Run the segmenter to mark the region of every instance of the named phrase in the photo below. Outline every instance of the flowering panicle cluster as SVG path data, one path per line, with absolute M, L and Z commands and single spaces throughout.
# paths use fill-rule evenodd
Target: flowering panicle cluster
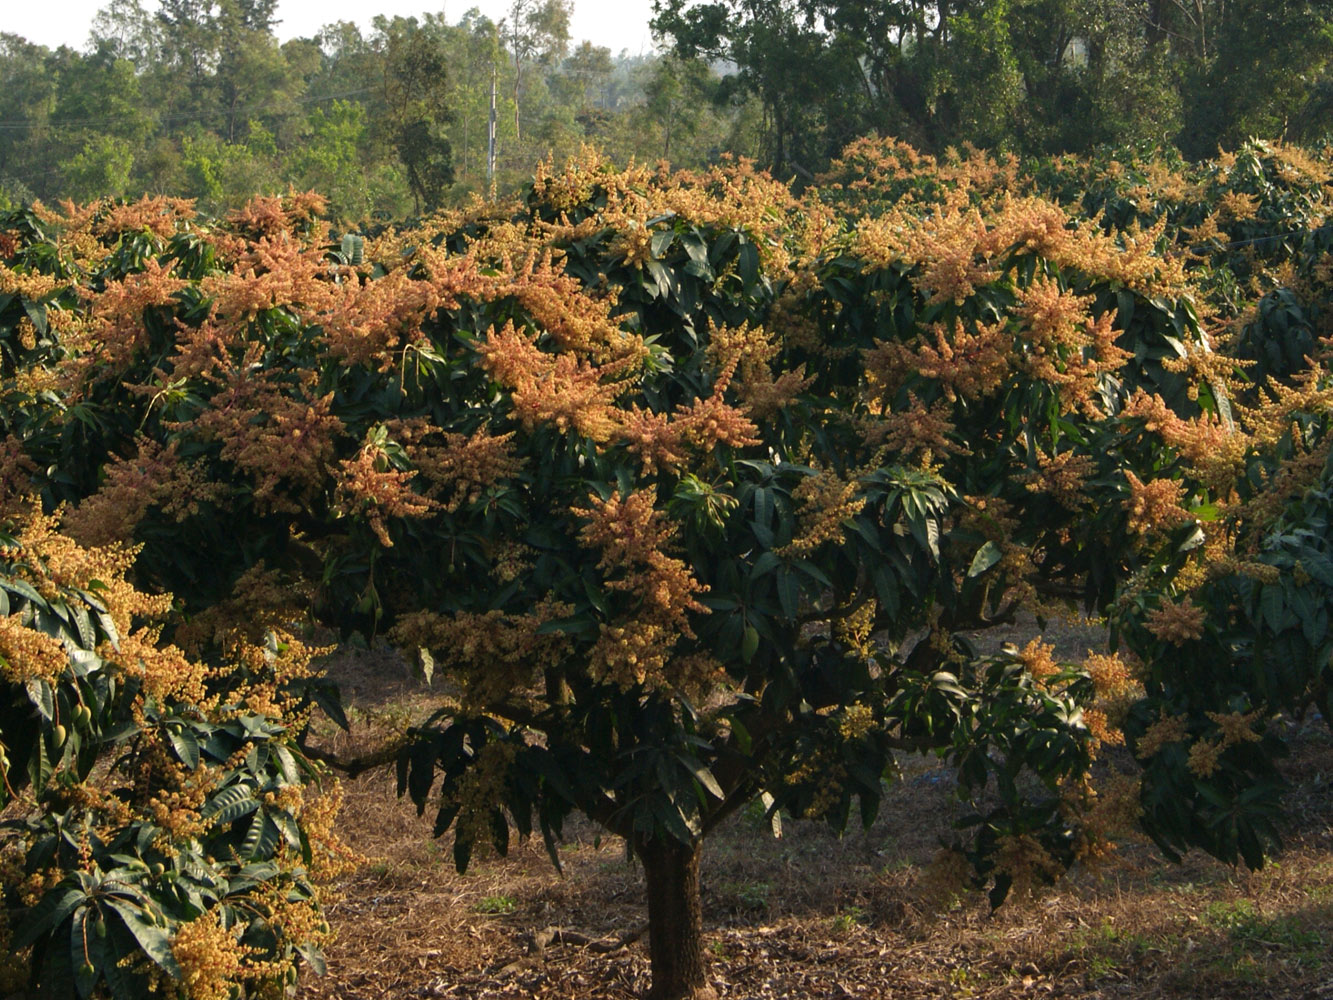
M 815 819 L 825 815 L 838 801 L 848 776 L 846 764 L 835 758 L 829 747 L 821 746 L 794 761 L 792 768 L 783 775 L 784 784 L 791 786 L 806 786 L 812 789 L 811 799 L 802 812 L 802 818 Z
M 738 390 L 747 412 L 755 421 L 763 421 L 771 418 L 801 397 L 815 381 L 813 374 L 807 377 L 805 366 L 801 365 L 795 369 L 784 372 L 775 379 L 758 379 L 740 383 Z
M 546 247 L 540 255 L 532 253 L 519 266 L 503 259 L 500 274 L 486 278 L 485 284 L 478 282 L 474 294 L 488 302 L 513 297 L 537 328 L 550 335 L 561 350 L 584 354 L 600 364 L 630 357 L 642 360 L 644 349 L 641 338 L 623 331 L 610 314 L 615 300 L 587 295 L 582 284 L 564 271 L 563 265 L 557 264 L 551 250 Z
M 297 711 L 300 697 L 292 692 L 293 684 L 320 674 L 315 662 L 333 652 L 333 647 L 311 647 L 285 629 L 271 630 L 262 644 L 239 641 L 225 651 L 231 663 L 214 671 L 214 675 L 230 683 L 229 701 L 236 706 L 233 713 L 261 715 L 276 720 L 285 720 L 298 728 L 307 722 L 311 710 Z
M 868 437 L 868 443 L 881 446 L 889 452 L 908 458 L 922 455 L 922 461 L 927 461 L 931 455 L 968 455 L 971 451 L 958 441 L 957 428 L 952 419 L 953 411 L 947 400 L 940 399 L 926 407 L 913 393 L 909 392 L 906 408 L 884 412 L 872 425 Z
M 1208 717 L 1220 730 L 1222 741 L 1225 746 L 1246 743 L 1259 742 L 1263 737 L 1253 729 L 1254 724 L 1260 720 L 1261 712 L 1252 711 L 1248 713 L 1232 712 L 1228 713 L 1208 712 Z
M 655 492 L 643 489 L 622 498 L 617 490 L 606 501 L 590 494 L 588 508 L 572 507 L 571 512 L 589 522 L 579 532 L 580 542 L 587 547 L 602 549 L 597 568 L 609 573 L 621 572 L 625 575 L 607 584 L 614 589 L 629 591 L 640 597 L 651 613 L 679 626 L 685 635 L 692 637 L 686 616 L 688 612 L 703 613 L 707 610 L 693 598 L 706 588 L 694 581 L 683 561 L 664 554 L 675 535 L 675 528 L 655 506 Z
M 191 848 L 220 821 L 206 806 L 225 780 L 248 759 L 255 743 L 244 741 L 226 762 L 186 764 L 150 705 L 205 723 L 221 723 L 239 714 L 259 714 L 300 727 L 305 721 L 295 715 L 291 681 L 310 675 L 313 650 L 286 636 L 260 646 L 236 642 L 222 652 L 236 655 L 226 666 L 208 666 L 162 641 L 162 623 L 173 607 L 171 595 L 145 596 L 125 579 L 137 551 L 116 545 L 85 549 L 58 531 L 60 512 L 46 516 L 34 509 L 12 523 L 16 544 L 5 549 L 6 574 L 28 583 L 47 601 L 71 601 L 78 593 L 95 589 L 118 638 L 103 640 L 95 651 L 107 676 L 116 679 L 103 696 L 124 698 L 123 706 L 104 700 L 98 711 L 116 713 L 103 721 L 132 726 L 128 738 L 114 737 L 115 759 L 85 775 L 84 765 L 52 757 L 53 766 L 75 780 L 60 783 L 57 796 L 47 796 L 82 843 L 76 861 L 29 875 L 9 865 L 53 819 L 49 815 L 9 842 L 0 873 L 5 890 L 34 905 L 75 867 L 91 873 L 106 861 L 95 856 L 92 843 L 111 844 L 135 828 L 149 836 L 139 846 L 170 856 Z M 312 898 L 290 896 L 293 874 L 305 879 L 303 860 L 278 851 L 276 875 L 269 885 L 235 892 L 227 909 L 219 907 L 168 928 L 180 978 L 170 983 L 160 968 L 150 973 L 158 987 L 209 1000 L 233 996 L 239 986 L 267 989 L 286 972 L 283 944 L 316 944 L 328 935 Z M 0 672 L 10 684 L 40 678 L 61 685 L 57 713 L 74 698 L 76 713 L 86 707 L 70 673 L 69 648 L 36 628 L 29 606 L 19 614 L 0 617 Z M 299 786 L 281 785 L 262 791 L 265 806 L 284 810 L 300 824 L 312 867 L 333 871 L 350 856 L 331 830 L 338 792 L 307 797 Z M 261 950 L 238 944 L 251 913 L 281 944 Z M 251 597 L 278 615 L 277 605 L 262 588 Z M 88 725 L 77 716 L 55 721 L 75 733 Z M 134 961 L 152 964 L 142 956 L 123 958 L 121 965 Z M 223 926 L 243 913 L 234 930 Z M 84 731 L 84 750 L 95 746 Z
M 1094 318 L 1088 312 L 1094 296 L 1077 296 L 1063 288 L 1057 280 L 1039 277 L 1020 291 L 1015 313 L 1021 324 L 1021 334 L 1025 340 L 1023 365 L 1032 378 L 1058 386 L 1066 412 L 1076 407 L 1088 413 L 1098 413 L 1093 401 L 1102 374 L 1117 371 L 1133 354 L 1115 346 L 1117 332 L 1113 329 L 1114 311 L 1105 312 Z
M 1187 475 L 1198 480 L 1214 496 L 1226 497 L 1232 490 L 1237 476 L 1243 473 L 1247 458 L 1254 446 L 1254 439 L 1239 426 L 1226 422 L 1219 416 L 1204 413 L 1191 418 L 1181 418 L 1157 395 L 1150 395 L 1140 389 L 1123 406 L 1121 416 L 1125 418 L 1142 418 L 1146 429 L 1157 434 L 1188 463 Z
M 452 513 L 464 505 L 477 502 L 486 488 L 518 475 L 523 463 L 512 451 L 513 432 L 495 436 L 483 427 L 469 436 L 457 433 L 435 431 L 423 417 L 409 421 L 391 421 L 387 426 L 390 436 L 403 445 L 412 463 L 430 485 L 427 495 L 439 500 L 443 510 Z
M 1129 665 L 1124 662 L 1118 653 L 1096 653 L 1089 650 L 1084 663 L 1084 668 L 1091 678 L 1097 695 L 1102 698 L 1114 698 L 1123 695 L 1135 686 L 1134 674 Z
M 15 270 L 0 262 L 0 294 L 12 294 L 34 301 L 39 301 L 59 287 L 62 283 L 56 277 L 43 273 L 34 273 L 24 270 Z
M 201 462 L 181 460 L 178 453 L 179 442 L 173 441 L 164 446 L 142 436 L 137 442 L 139 452 L 131 458 L 115 458 L 104 467 L 104 480 L 97 492 L 66 512 L 62 523 L 65 530 L 83 544 L 93 546 L 132 540 L 136 528 L 152 507 L 157 506 L 168 517 L 180 522 L 197 513 L 201 503 L 220 503 L 224 498 L 224 485 L 210 480 Z
M 1083 712 L 1084 722 L 1092 739 L 1092 747 L 1094 751 L 1103 744 L 1115 746 L 1124 744 L 1124 734 L 1120 729 L 1118 723 L 1112 720 L 1105 707 L 1100 705 L 1095 707 L 1086 707 Z
M 626 224 L 620 227 L 610 246 L 611 255 L 623 260 L 626 265 L 640 269 L 652 258 L 651 245 L 652 231 L 640 220 L 629 219 Z
M 796 199 L 788 186 L 755 169 L 752 161 L 724 156 L 721 162 L 701 171 L 671 171 L 665 163 L 614 166 L 597 150 L 586 147 L 559 167 L 550 158 L 537 167 L 533 188 L 533 200 L 556 218 L 586 209 L 594 191 L 606 205 L 595 214 L 600 225 L 624 233 L 631 219 L 639 223 L 652 215 L 673 215 L 696 226 L 741 229 L 751 235 L 759 249 L 764 264 L 781 270 L 787 266 L 787 221 L 799 213 L 804 216 L 809 210 Z M 552 230 L 568 236 L 567 222 Z
M 687 445 L 683 438 L 683 426 L 665 414 L 631 404 L 628 409 L 620 410 L 616 438 L 625 444 L 628 450 L 640 459 L 640 475 L 649 476 L 662 470 L 675 471 L 684 466 L 688 459 Z
M 1268 399 L 1254 406 L 1240 407 L 1240 418 L 1259 447 L 1272 447 L 1292 430 L 1294 420 L 1301 414 L 1333 412 L 1333 383 L 1328 378 L 1328 374 L 1319 364 L 1300 374 L 1290 385 L 1271 381 L 1264 386 Z
M 526 430 L 531 430 L 541 424 L 552 424 L 562 433 L 575 433 L 598 443 L 606 443 L 615 436 L 618 426 L 615 400 L 623 390 L 622 384 L 604 379 L 620 372 L 602 368 L 571 353 L 550 354 L 538 348 L 534 339 L 519 332 L 510 321 L 502 329 L 491 331 L 479 348 L 484 369 L 496 381 L 510 389 L 515 414 Z
M 1252 361 L 1230 357 L 1213 349 L 1208 342 L 1183 342 L 1182 346 L 1185 352 L 1183 356 L 1164 359 L 1162 363 L 1166 370 L 1186 376 L 1190 381 L 1189 394 L 1191 399 L 1197 400 L 1201 386 L 1207 385 L 1216 395 L 1226 397 L 1243 396 L 1246 386 L 1238 371 L 1253 365 Z
M 741 230 L 749 234 L 758 250 L 763 267 L 772 273 L 782 273 L 789 267 L 790 256 L 786 242 L 786 230 L 790 220 L 807 214 L 805 207 L 795 198 L 787 185 L 756 169 L 753 161 L 745 158 L 734 159 L 724 156 L 722 161 L 702 171 L 679 171 L 665 179 L 657 196 L 664 209 L 696 225 Z
M 1194 605 L 1190 597 L 1186 596 L 1176 603 L 1165 598 L 1146 618 L 1145 625 L 1154 636 L 1163 641 L 1178 646 L 1201 637 L 1206 623 L 1206 612 L 1204 608 Z
M 804 364 L 795 370 L 785 372 L 776 378 L 771 367 L 781 348 L 766 328 L 745 323 L 738 327 L 717 327 L 710 318 L 707 353 L 720 372 L 734 371 L 733 382 L 749 416 L 756 420 L 767 419 L 791 403 L 809 388 L 815 379 L 806 376 Z
M 23 685 L 31 680 L 40 679 L 52 682 L 67 668 L 69 653 L 60 641 L 30 626 L 24 615 L 0 616 L 0 674 L 10 684 Z
M 249 323 L 261 313 L 282 307 L 318 314 L 333 312 L 338 303 L 338 287 L 326 280 L 326 266 L 321 248 L 317 246 L 303 246 L 295 240 L 264 238 L 246 244 L 230 272 L 204 277 L 199 283 L 201 291 L 211 300 L 210 315 L 213 321 L 238 338 L 244 338 Z
M 1042 642 L 1040 638 L 1032 638 L 1016 655 L 1017 659 L 1034 679 L 1043 683 L 1053 676 L 1060 673 L 1063 668 L 1054 656 L 1055 650 L 1054 646 Z
M 1167 532 L 1194 518 L 1182 505 L 1186 488 L 1179 482 L 1168 479 L 1152 479 L 1144 484 L 1132 470 L 1126 469 L 1124 473 L 1130 489 L 1130 496 L 1122 503 L 1129 516 L 1128 527 L 1131 533 L 1139 535 L 1154 535 Z
M 59 530 L 60 512 L 45 516 L 36 505 L 22 514 L 13 533 L 23 560 L 12 567 L 14 575 L 29 582 L 45 600 L 57 600 L 65 588 L 98 589 L 119 633 L 130 633 L 135 618 L 161 619 L 171 608 L 171 595 L 155 596 L 141 593 L 125 580 L 139 550 L 116 543 L 98 547 L 83 547 Z
M 262 958 L 263 950 L 241 943 L 244 926 L 238 923 L 229 928 L 219 911 L 209 911 L 175 929 L 171 939 L 172 954 L 181 970 L 181 978 L 174 985 L 187 1000 L 222 1000 L 236 995 L 238 987 L 248 996 L 268 996 L 278 990 L 286 969 L 281 961 Z M 332 936 L 315 900 L 291 897 L 280 882 L 271 882 L 257 888 L 245 901 L 245 905 L 279 941 L 299 943 L 322 948 Z M 304 829 L 310 816 L 309 808 L 302 806 L 289 811 L 300 816 Z M 301 794 L 300 788 L 289 786 L 278 795 Z M 346 855 L 346 849 L 339 843 L 337 850 Z
M 1070 450 L 1052 456 L 1040 451 L 1037 457 L 1038 469 L 1018 477 L 1028 491 L 1047 494 L 1071 512 L 1087 505 L 1088 499 L 1084 486 L 1097 470 L 1092 457 Z
M 0 445 L 0 519 L 7 519 L 30 506 L 28 499 L 35 491 L 32 477 L 37 471 L 36 463 L 28 456 L 21 441 L 16 437 L 7 437 Z
M 860 493 L 860 484 L 855 477 L 842 478 L 832 468 L 825 468 L 804 479 L 792 490 L 792 498 L 796 506 L 797 524 L 791 543 L 774 551 L 783 556 L 798 556 L 810 553 L 826 542 L 841 538 L 845 525 L 859 514 L 867 501 Z
M 528 614 L 516 615 L 501 611 L 440 613 L 421 611 L 401 616 L 388 635 L 395 643 L 408 648 L 423 648 L 436 652 L 436 664 L 463 687 L 463 705 L 481 707 L 521 696 L 533 689 L 547 668 L 556 665 L 568 650 L 568 639 L 560 634 L 540 635 L 537 630 L 545 623 L 572 614 L 572 606 L 548 598 L 540 602 Z
M 765 375 L 771 376 L 770 364 L 777 356 L 780 349 L 766 329 L 758 325 L 752 326 L 747 322 L 737 327 L 729 326 L 719 326 L 710 316 L 707 336 L 706 355 L 719 373 L 726 376 L 728 382 L 733 378 L 741 381 Z
M 1000 838 L 995 857 L 996 871 L 1008 876 L 1012 882 L 1010 892 L 1018 899 L 1031 898 L 1040 887 L 1058 879 L 1064 874 L 1065 867 L 1057 861 L 1035 837 L 1027 834 L 1004 836 Z
M 598 188 L 606 189 L 609 199 L 623 200 L 627 194 L 650 180 L 643 166 L 632 164 L 623 172 L 615 169 L 594 146 L 582 145 L 577 155 L 570 157 L 562 165 L 557 165 L 553 154 L 539 161 L 535 167 L 533 183 L 533 197 L 557 213 L 569 212 L 589 203 Z
M 943 206 L 925 221 L 906 209 L 897 209 L 878 219 L 865 220 L 856 228 L 852 252 L 866 263 L 866 270 L 880 270 L 896 264 L 921 268 L 914 282 L 928 297 L 928 303 L 952 302 L 959 305 L 975 293 L 976 289 L 996 282 L 1001 273 L 987 244 L 987 227 L 979 211 L 965 204 L 965 197 L 962 202 Z
M 874 656 L 876 646 L 872 639 L 879 618 L 880 606 L 876 599 L 872 598 L 834 619 L 832 626 L 833 637 L 848 648 L 854 655 L 867 660 Z
M 1123 723 L 1134 701 L 1142 695 L 1143 690 L 1130 666 L 1124 662 L 1118 653 L 1096 653 L 1089 650 L 1082 669 L 1092 678 L 1095 697 L 1095 704 L 1084 712 L 1089 728 L 1099 742 L 1114 745 L 1124 744 Z
M 888 407 L 900 388 L 916 371 L 917 352 L 909 345 L 895 339 L 886 341 L 875 337 L 875 347 L 862 350 L 862 361 L 866 376 L 867 396 L 869 400 L 880 402 L 880 408 Z
M 1233 190 L 1229 190 L 1221 193 L 1218 199 L 1218 213 L 1223 222 L 1242 222 L 1256 217 L 1259 204 L 1257 197 L 1249 193 Z
M 174 275 L 172 265 L 163 266 L 156 258 L 149 258 L 142 271 L 109 282 L 99 291 L 81 290 L 82 296 L 89 300 L 88 321 L 82 333 L 83 344 L 72 343 L 67 346 L 83 349 L 84 358 L 81 366 L 90 380 L 108 374 L 102 369 L 109 369 L 111 377 L 128 366 L 135 356 L 147 343 L 148 334 L 144 326 L 145 310 L 174 305 L 174 296 L 189 283 Z
M 222 386 L 191 426 L 205 439 L 221 442 L 220 457 L 254 478 L 256 500 L 282 510 L 300 510 L 299 495 L 320 485 L 334 453 L 334 442 L 342 429 L 342 422 L 332 414 L 332 393 L 312 398 L 306 395 L 306 386 L 284 386 L 274 372 L 247 363 L 219 378 Z M 284 485 L 296 486 L 295 497 L 283 490 Z
M 102 241 L 93 234 L 93 225 L 102 208 L 97 201 L 79 205 L 69 200 L 62 200 L 54 210 L 38 200 L 34 200 L 29 210 L 50 229 L 50 238 L 62 258 L 75 265 L 75 270 L 90 272 L 96 269 L 98 263 L 107 253 Z
M 520 577 L 532 569 L 534 550 L 525 544 L 510 540 L 505 540 L 488 547 L 487 555 L 491 563 L 490 572 L 493 578 L 502 583 L 508 583 Z
M 285 633 L 293 622 L 301 621 L 306 617 L 311 591 L 308 585 L 293 581 L 280 570 L 270 568 L 261 560 L 237 577 L 228 597 L 200 611 L 178 626 L 174 635 L 176 641 L 190 656 L 198 656 L 211 647 L 230 654 L 247 646 L 262 647 L 270 634 Z
M 120 642 L 114 646 L 106 643 L 98 649 L 98 654 L 107 662 L 116 666 L 126 676 L 137 678 L 142 683 L 144 695 L 161 703 L 170 697 L 192 705 L 204 707 L 211 703 L 206 691 L 208 669 L 197 661 L 189 658 L 175 646 L 162 644 L 160 626 L 145 626 L 121 635 Z
M 348 280 L 337 286 L 344 295 L 343 300 L 321 317 L 323 332 L 322 338 L 330 355 L 352 365 L 363 365 L 386 371 L 394 365 L 400 349 L 423 338 L 422 324 L 439 310 L 457 308 L 457 299 L 442 293 L 439 282 L 413 279 L 405 271 L 397 270 L 376 280 L 363 282 Z
M 1149 297 L 1176 294 L 1185 288 L 1183 261 L 1164 258 L 1156 251 L 1167 222 L 1165 218 L 1148 230 L 1105 235 L 1093 219 L 1076 225 L 1059 205 L 1037 198 L 1004 198 L 984 212 L 972 204 L 966 191 L 944 191 L 940 206 L 924 217 L 907 206 L 895 207 L 880 217 L 862 222 L 852 239 L 850 251 L 865 262 L 868 271 L 895 265 L 917 269 L 914 281 L 932 302 L 964 303 L 979 288 L 995 283 L 1013 254 L 1037 255 L 1058 267 L 1106 277 Z
M 628 688 L 638 685 L 663 686 L 668 684 L 685 689 L 688 679 L 668 674 L 668 664 L 675 649 L 677 638 L 669 628 L 653 620 L 634 620 L 626 625 L 601 624 L 598 638 L 587 654 L 587 670 L 590 677 L 599 682 L 610 682 Z
M 907 143 L 893 138 L 866 137 L 853 142 L 832 162 L 829 172 L 819 179 L 820 189 L 830 191 L 848 212 L 858 217 L 875 214 L 886 200 L 922 205 L 938 203 L 948 197 L 963 193 L 978 204 L 987 204 L 1000 195 L 1020 189 L 1027 179 L 1020 176 L 1020 163 L 1013 154 L 996 155 L 965 143 L 961 151 L 951 147 L 939 158 L 922 153 Z
M 1188 242 L 1184 252 L 1191 259 L 1206 260 L 1211 253 L 1224 246 L 1230 239 L 1229 234 L 1220 227 L 1220 214 L 1215 210 L 1210 212 L 1196 225 L 1183 228 L 1180 233 Z
M 471 842 L 484 852 L 491 849 L 491 817 L 497 801 L 505 797 L 510 773 L 516 754 L 516 748 L 510 742 L 488 742 L 477 751 L 474 763 L 463 776 L 452 796 L 452 804 L 459 807 L 454 829 L 455 839 Z
M 1280 516 L 1290 502 L 1303 496 L 1320 480 L 1327 466 L 1332 442 L 1325 442 L 1322 447 L 1312 449 L 1303 447 L 1298 436 L 1292 435 L 1297 444 L 1294 455 L 1281 461 L 1275 472 L 1263 476 L 1261 490 L 1243 504 L 1237 506 L 1238 517 L 1255 526 L 1270 525 Z M 1252 531 L 1247 542 L 1247 552 L 1252 555 L 1261 544 L 1262 532 Z
M 173 935 L 171 943 L 172 954 L 181 970 L 180 986 L 188 1000 L 228 1000 L 233 996 L 236 985 L 253 977 L 247 961 L 255 950 L 240 943 L 240 935 L 244 926 L 224 927 L 217 911 L 207 911 L 196 919 L 180 926 Z
M 614 438 L 625 444 L 628 450 L 639 458 L 643 475 L 650 475 L 662 469 L 676 471 L 686 463 L 690 452 L 709 456 L 718 446 L 741 448 L 759 444 L 758 428 L 745 410 L 726 402 L 725 395 L 734 378 L 737 365 L 743 360 L 740 352 L 731 352 L 708 397 L 699 397 L 689 404 L 679 404 L 672 416 L 631 404 L 613 415 L 618 424 Z
M 724 396 L 730 380 L 730 372 L 725 372 L 717 381 L 711 396 L 697 398 L 691 405 L 679 404 L 671 427 L 679 435 L 679 439 L 703 454 L 710 453 L 719 446 L 739 448 L 761 444 L 757 426 L 742 410 L 726 402 Z
M 1082 790 L 1087 800 L 1080 818 L 1084 839 L 1080 847 L 1083 856 L 1091 859 L 1108 852 L 1112 843 L 1138 830 L 1140 817 L 1143 811 L 1141 801 L 1141 781 L 1136 777 L 1124 774 L 1115 774 L 1094 788 L 1089 786 Z
M 694 638 L 688 615 L 708 611 L 695 597 L 708 589 L 697 581 L 683 561 L 666 554 L 676 530 L 656 508 L 654 491 L 644 490 L 623 497 L 616 491 L 605 501 L 592 494 L 587 508 L 573 507 L 570 511 L 588 522 L 579 532 L 579 541 L 586 547 L 602 550 L 597 566 L 606 576 L 606 587 L 629 594 L 635 601 L 625 624 L 606 624 L 591 657 L 602 676 L 627 686 L 638 683 L 677 684 L 680 679 L 660 675 L 679 637 Z
M 294 235 L 305 230 L 311 244 L 327 243 L 327 224 L 320 221 L 327 208 L 327 201 L 323 195 L 313 191 L 291 193 L 285 196 L 256 196 L 229 215 L 228 220 L 235 229 L 254 237 L 272 237 L 282 235 Z
M 1015 367 L 1013 334 L 1005 321 L 989 324 L 977 324 L 975 331 L 967 331 L 961 318 L 955 320 L 954 329 L 947 333 L 944 324 L 933 324 L 928 333 L 935 343 L 931 344 L 924 333 L 919 344 L 915 350 L 900 342 L 876 342 L 878 350 L 892 352 L 894 348 L 901 352 L 899 362 L 892 368 L 901 371 L 916 371 L 923 377 L 937 380 L 947 400 L 987 398 L 1003 390 L 1008 384 Z
M 335 475 L 337 483 L 333 512 L 338 516 L 363 516 L 382 545 L 390 548 L 393 543 L 389 536 L 386 518 L 421 518 L 430 515 L 438 505 L 435 501 L 411 488 L 411 484 L 418 474 L 416 470 L 399 470 L 391 468 L 382 447 L 368 442 L 353 458 L 341 460 Z
M 1220 759 L 1225 748 L 1220 741 L 1205 738 L 1195 741 L 1190 747 L 1187 758 L 1187 769 L 1197 777 L 1206 779 L 1216 772 L 1220 765 Z
M 140 786 L 144 809 L 158 828 L 154 845 L 168 852 L 173 842 L 188 842 L 201 836 L 212 826 L 211 821 L 203 816 L 203 808 L 210 793 L 214 791 L 225 775 L 222 768 L 206 764 L 190 769 L 180 768 L 157 736 L 153 734 L 140 761 Z
M 197 217 L 195 200 L 160 195 L 156 196 L 146 196 L 133 203 L 114 204 L 106 208 L 93 225 L 93 232 L 104 240 L 111 241 L 122 234 L 131 233 L 150 232 L 162 240 L 168 239 Z

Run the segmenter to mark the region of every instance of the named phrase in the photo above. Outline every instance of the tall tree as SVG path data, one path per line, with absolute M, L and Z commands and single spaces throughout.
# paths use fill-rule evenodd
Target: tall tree
M 828 158 L 862 132 L 864 102 L 855 87 L 861 76 L 856 51 L 824 26 L 811 4 L 794 0 L 730 0 L 691 5 L 688 0 L 657 0 L 654 30 L 672 39 L 675 53 L 685 59 L 723 60 L 737 66 L 736 74 L 726 77 L 720 95 L 738 97 L 754 94 L 762 103 L 764 114 L 762 159 L 780 176 L 797 175 L 807 182 Z
M 710 101 L 709 90 L 716 90 L 716 82 L 704 61 L 697 59 L 687 60 L 668 55 L 657 61 L 644 85 L 644 101 L 642 113 L 660 138 L 660 148 L 656 151 L 663 159 L 672 159 L 673 143 L 678 151 L 682 142 L 694 136 L 706 114 L 706 106 Z
M 1187 75 L 1185 125 L 1178 141 L 1187 155 L 1202 157 L 1214 153 L 1219 144 L 1233 149 L 1249 136 L 1280 136 L 1333 75 L 1333 2 L 1326 0 L 1217 0 L 1208 4 L 1198 0 L 1199 17 L 1188 25 L 1194 29 L 1193 59 Z
M 454 118 L 448 106 L 447 55 L 438 33 L 425 31 L 412 19 L 396 19 L 386 25 L 383 75 L 384 125 L 389 141 L 403 164 L 417 213 L 435 208 L 454 179 L 451 147 L 444 129 Z
M 6 124 L 0 131 L 0 194 L 14 201 L 30 200 L 53 170 L 42 150 L 52 136 L 50 118 L 57 92 L 57 80 L 49 65 L 50 51 L 11 33 L 0 33 L 0 120 Z
M 560 68 L 560 76 L 570 97 L 580 110 L 588 109 L 596 103 L 605 108 L 605 85 L 610 78 L 614 68 L 609 48 L 594 45 L 588 41 L 583 41 L 564 61 Z
M 569 42 L 569 21 L 573 7 L 573 0 L 511 0 L 506 19 L 501 23 L 514 61 L 513 91 L 515 135 L 521 142 L 522 132 L 521 110 L 524 72 L 534 61 L 537 65 L 549 65 L 563 57 Z

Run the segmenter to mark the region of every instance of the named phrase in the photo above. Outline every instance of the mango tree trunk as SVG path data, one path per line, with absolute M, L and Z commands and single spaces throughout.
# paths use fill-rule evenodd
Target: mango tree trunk
M 685 845 L 666 837 L 651 839 L 635 836 L 633 847 L 644 868 L 647 888 L 652 985 L 647 1000 L 711 1000 L 717 996 L 707 981 L 702 932 L 702 912 L 699 881 L 700 843 Z

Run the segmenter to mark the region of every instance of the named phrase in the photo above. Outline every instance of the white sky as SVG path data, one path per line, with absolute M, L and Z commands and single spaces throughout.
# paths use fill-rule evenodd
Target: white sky
M 277 35 L 282 39 L 313 35 L 322 25 L 341 20 L 355 21 L 365 28 L 376 14 L 409 16 L 444 10 L 448 22 L 455 23 L 473 6 L 496 21 L 505 16 L 506 0 L 374 0 L 369 4 L 362 0 L 279 0 Z M 65 44 L 81 49 L 87 41 L 91 20 L 106 0 L 0 0 L 0 32 L 12 33 L 53 48 Z M 571 28 L 573 43 L 585 40 L 611 48 L 613 55 L 626 48 L 635 55 L 652 49 L 648 23 L 652 15 L 652 0 L 575 0 Z

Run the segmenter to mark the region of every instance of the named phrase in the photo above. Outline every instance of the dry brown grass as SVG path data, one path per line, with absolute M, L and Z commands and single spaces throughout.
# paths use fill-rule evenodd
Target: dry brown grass
M 773 840 L 758 814 L 740 815 L 708 842 L 704 864 L 704 906 L 714 978 L 722 997 L 1007 998 L 1333 998 L 1333 739 L 1321 722 L 1294 731 L 1296 751 L 1287 768 L 1296 823 L 1285 855 L 1257 873 L 1234 869 L 1197 855 L 1171 866 L 1148 843 L 1128 843 L 1095 870 L 1081 870 L 1036 899 L 1009 904 L 992 916 L 981 898 L 939 899 L 927 891 L 925 870 L 951 820 L 948 775 L 925 760 L 912 763 L 904 780 L 888 791 L 876 825 L 839 838 L 818 824 L 788 821 L 783 839 Z M 329 950 L 329 975 L 304 978 L 299 995 L 306 1000 L 403 1000 L 424 997 L 562 997 L 601 1000 L 638 997 L 649 984 L 644 941 L 615 949 L 618 936 L 643 926 L 642 876 L 627 861 L 622 844 L 582 824 L 568 830 L 563 877 L 553 870 L 540 843 L 519 844 L 506 858 L 482 858 L 465 877 L 454 873 L 450 836 L 432 842 L 429 821 L 395 796 L 392 767 L 349 781 L 341 830 L 367 861 L 336 887 L 340 897 L 328 911 L 338 939 Z M 334 669 L 354 708 L 353 736 L 336 738 L 342 753 L 420 716 L 433 698 L 392 655 L 382 653 L 341 659 Z M 551 927 L 564 928 L 580 943 L 534 947 L 534 936 Z

